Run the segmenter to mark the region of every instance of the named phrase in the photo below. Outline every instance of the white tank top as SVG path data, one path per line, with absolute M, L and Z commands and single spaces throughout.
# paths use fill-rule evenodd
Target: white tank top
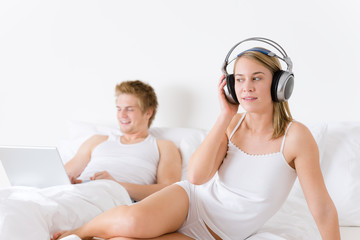
M 97 172 L 102 171 L 107 171 L 118 181 L 139 184 L 152 184 L 156 183 L 156 177 L 159 158 L 159 152 L 156 139 L 150 134 L 141 142 L 133 144 L 122 144 L 120 140 L 120 136 L 110 135 L 106 141 L 98 145 L 92 152 L 91 160 L 88 164 L 79 178 L 82 179 L 88 179 Z
M 227 155 L 217 173 L 211 181 L 204 185 L 198 186 L 197 191 L 200 215 L 206 224 L 219 236 L 224 240 L 245 239 L 259 229 L 270 217 L 276 213 L 286 199 L 292 187 L 297 175 L 294 169 L 289 166 L 284 157 L 283 152 L 286 134 L 291 123 L 289 124 L 282 141 L 280 152 L 261 155 L 252 155 L 244 152 L 232 143 L 231 138 L 245 117 L 245 113 L 231 134 L 229 138 Z

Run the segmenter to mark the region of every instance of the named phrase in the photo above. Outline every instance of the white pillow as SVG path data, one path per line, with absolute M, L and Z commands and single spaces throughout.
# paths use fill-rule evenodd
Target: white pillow
M 314 122 L 312 123 L 305 123 L 305 124 L 308 128 L 312 134 L 318 146 L 319 150 L 320 159 L 322 158 L 324 151 L 326 142 L 326 138 L 328 126 L 328 124 L 324 122 Z
M 328 131 L 324 154 L 321 162 L 321 166 L 327 188 L 336 206 L 338 213 L 340 225 L 345 226 L 360 226 L 360 144 L 360 122 L 337 122 L 337 123 L 328 123 Z
M 201 129 L 191 128 L 170 128 L 152 127 L 149 131 L 156 139 L 164 139 L 173 141 L 180 151 L 182 156 L 182 179 L 186 179 L 187 175 L 187 164 L 192 154 L 204 139 L 206 135 L 206 131 Z M 102 134 L 106 135 L 110 134 L 121 135 L 120 129 L 117 127 L 113 127 L 105 125 L 81 122 L 73 121 L 68 122 L 68 132 L 69 130 L 68 138 L 62 141 L 58 146 L 58 148 L 64 162 L 66 162 L 72 158 L 76 153 L 81 144 L 87 139 L 93 135 L 98 134 Z

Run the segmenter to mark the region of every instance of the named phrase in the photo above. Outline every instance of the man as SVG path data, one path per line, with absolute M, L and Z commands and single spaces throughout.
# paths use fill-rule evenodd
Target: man
M 95 135 L 91 137 L 82 144 L 77 153 L 65 166 L 67 172 L 72 183 L 79 183 L 84 179 L 96 180 L 99 179 L 110 179 L 115 181 L 122 185 L 126 189 L 133 200 L 139 201 L 153 193 L 181 179 L 181 157 L 179 151 L 173 142 L 166 140 L 156 140 L 153 136 L 149 134 L 149 128 L 155 116 L 158 104 L 156 94 L 151 86 L 140 81 L 126 81 L 116 86 L 116 97 L 117 117 L 121 132 L 124 134 L 120 136 L 113 136 Z

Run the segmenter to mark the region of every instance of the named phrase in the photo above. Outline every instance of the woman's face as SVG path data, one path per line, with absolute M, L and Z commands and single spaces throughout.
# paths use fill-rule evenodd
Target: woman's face
M 234 76 L 235 80 L 235 90 L 239 101 L 241 105 L 245 110 L 250 112 L 253 111 L 257 112 L 262 110 L 264 108 L 268 108 L 274 104 L 271 97 L 271 86 L 273 75 L 271 71 L 267 68 L 255 60 L 245 57 L 241 57 L 237 62 L 235 66 Z

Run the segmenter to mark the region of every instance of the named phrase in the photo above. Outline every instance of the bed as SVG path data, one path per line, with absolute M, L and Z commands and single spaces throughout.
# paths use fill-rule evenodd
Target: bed
M 25 187 L 4 187 L 0 189 L 0 239 L 13 239 L 48 240 L 50 237 L 49 233 L 62 229 L 74 228 L 80 225 L 108 209 L 120 204 L 130 204 L 131 201 L 127 193 L 120 185 L 108 180 L 100 180 L 77 185 L 62 186 L 40 189 Z M 345 122 L 323 123 L 307 123 L 319 147 L 321 167 L 328 190 L 337 208 L 341 227 L 342 240 L 351 240 L 360 239 L 360 169 L 360 123 L 354 122 Z M 259 231 L 248 239 L 252 240 L 321 239 L 318 231 L 308 209 L 298 181 L 296 181 L 288 198 L 278 213 L 273 216 Z M 159 138 L 172 140 L 180 149 L 183 160 L 182 178 L 185 179 L 187 175 L 186 165 L 192 153 L 206 136 L 207 130 L 188 128 L 159 128 L 155 127 L 150 130 L 152 134 Z M 94 134 L 119 133 L 117 128 L 103 125 L 79 122 L 69 122 L 69 137 L 61 142 L 58 147 L 62 158 L 66 162 L 73 156 L 80 145 L 85 139 Z

